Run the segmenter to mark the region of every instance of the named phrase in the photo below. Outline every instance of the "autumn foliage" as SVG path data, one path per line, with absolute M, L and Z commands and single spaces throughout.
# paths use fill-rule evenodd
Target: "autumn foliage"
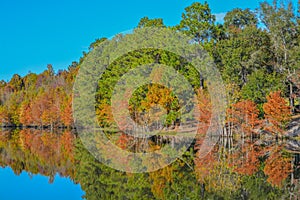
M 265 165 L 264 172 L 268 177 L 268 179 L 267 180 L 273 185 L 280 187 L 284 184 L 283 183 L 292 171 L 291 164 L 291 158 L 289 157 L 284 156 L 282 151 L 282 147 L 279 147 L 274 149 L 270 156 L 266 161 Z
M 201 90 L 201 89 L 197 91 L 197 103 L 198 113 L 196 113 L 199 117 L 199 124 L 198 133 L 201 135 L 205 135 L 209 127 L 211 122 L 212 110 L 212 106 L 209 94 L 203 90 Z
M 0 89 L 0 123 L 3 125 L 11 125 L 37 127 L 49 127 L 53 128 L 60 127 L 73 127 L 72 100 L 72 91 L 74 79 L 79 68 L 76 66 L 70 66 L 68 70 L 60 71 L 56 74 L 55 74 L 51 65 L 48 65 L 47 70 L 40 74 L 35 74 L 31 73 L 22 78 L 15 74 L 9 83 L 4 83 Z
M 267 128 L 270 132 L 277 134 L 282 134 L 284 131 L 285 127 L 289 121 L 291 117 L 291 114 L 290 107 L 286 105 L 286 101 L 285 100 L 282 96 L 280 91 L 275 91 L 277 92 L 271 92 L 269 96 L 267 96 L 267 102 L 263 105 L 263 109 L 265 114 L 265 118 L 267 119 L 271 126 Z
M 234 169 L 234 171 L 240 174 L 248 175 L 250 176 L 258 172 L 260 164 L 260 157 L 262 157 L 265 153 L 262 147 L 259 146 L 252 143 L 246 143 L 240 148 L 230 156 L 233 160 L 233 162 L 231 165 Z
M 252 134 L 256 134 L 255 130 L 259 128 L 261 124 L 261 121 L 258 116 L 259 116 L 259 111 L 256 105 L 253 101 L 249 100 L 243 100 L 232 105 L 228 112 L 228 121 L 230 122 L 242 132 L 243 136 L 252 136 Z
M 60 133 L 52 133 L 45 131 L 29 129 L 23 129 L 25 130 L 0 131 L 0 149 L 1 147 L 0 166 L 3 167 L 10 166 L 16 174 L 20 174 L 24 169 L 31 174 L 41 174 L 45 176 L 49 176 L 50 178 L 49 182 L 53 182 L 56 175 L 58 174 L 65 177 L 75 177 L 75 172 L 74 168 L 75 160 L 75 134 L 67 130 Z

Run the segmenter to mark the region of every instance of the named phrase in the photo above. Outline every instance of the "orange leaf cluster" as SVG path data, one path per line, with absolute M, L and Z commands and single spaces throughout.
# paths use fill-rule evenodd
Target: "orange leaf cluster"
M 267 179 L 271 184 L 276 186 L 281 187 L 284 181 L 289 175 L 292 171 L 291 162 L 291 158 L 285 157 L 282 154 L 281 149 L 280 147 L 275 150 L 275 151 L 271 153 L 270 157 L 266 160 L 266 165 L 264 169 L 264 172 L 267 176 L 268 174 L 268 179 Z
M 253 101 L 249 100 L 244 100 L 232 105 L 231 109 L 229 109 L 228 114 L 229 114 L 228 119 L 228 121 L 233 123 L 235 126 L 240 128 L 243 134 L 244 132 L 245 136 L 248 136 L 254 133 L 255 134 L 254 130 L 259 128 L 261 125 L 261 121 L 258 116 L 259 115 L 259 111 L 256 105 Z
M 277 134 L 282 134 L 287 123 L 290 120 L 291 116 L 291 112 L 290 107 L 286 105 L 286 103 L 285 99 L 281 96 L 281 92 L 279 91 L 275 91 L 277 92 L 273 92 L 268 96 L 267 97 L 267 102 L 263 105 L 263 109 L 265 114 L 265 117 L 271 125 L 270 129 L 269 127 L 269 131 L 270 131 Z
M 201 135 L 205 135 L 209 127 L 211 122 L 212 110 L 212 106 L 211 101 L 209 95 L 205 91 L 200 89 L 197 93 L 197 98 L 198 112 L 200 113 L 196 113 L 199 115 L 199 124 L 198 133 Z

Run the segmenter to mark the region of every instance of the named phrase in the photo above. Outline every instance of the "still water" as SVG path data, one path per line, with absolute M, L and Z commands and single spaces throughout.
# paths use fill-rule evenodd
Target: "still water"
M 56 199 L 72 199 L 70 200 L 82 199 L 81 197 L 84 193 L 81 189 L 79 184 L 75 184 L 71 179 L 62 177 L 58 175 L 55 176 L 55 180 L 53 183 L 49 183 L 49 177 L 45 176 L 39 174 L 33 175 L 25 171 L 18 175 L 14 173 L 10 167 L 0 168 L 0 186 L 1 188 L 0 199 L 4 200 L 31 199 L 47 199 L 51 200 Z
M 98 162 L 84 147 L 76 134 L 66 131 L 55 133 L 38 130 L 1 130 L 0 135 L 0 199 L 83 199 L 160 199 L 223 199 L 300 199 L 299 174 L 300 158 L 298 152 L 293 152 L 287 148 L 289 141 L 278 140 L 269 138 L 265 141 L 261 139 L 253 139 L 221 138 L 208 155 L 203 158 L 197 157 L 197 151 L 202 142 L 201 137 L 196 139 L 188 152 L 174 163 L 160 170 L 150 173 L 134 174 L 122 172 L 112 169 Z M 130 151 L 143 151 L 143 145 L 135 144 L 133 139 L 122 134 L 113 137 L 115 144 Z M 144 140 L 143 143 L 147 143 L 147 149 L 157 149 L 161 145 L 172 142 L 170 136 Z

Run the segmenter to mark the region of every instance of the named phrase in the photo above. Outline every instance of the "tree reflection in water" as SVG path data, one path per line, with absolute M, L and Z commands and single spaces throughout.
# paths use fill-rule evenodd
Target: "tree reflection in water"
M 300 196 L 299 174 L 299 154 L 288 152 L 285 148 L 286 141 L 282 141 L 238 140 L 231 138 L 221 138 L 218 143 L 208 155 L 203 158 L 197 158 L 197 152 L 201 146 L 203 138 L 196 138 L 193 147 L 181 158 L 172 164 L 155 172 L 138 174 L 132 174 L 115 170 L 108 167 L 99 162 L 85 149 L 80 140 L 75 134 L 69 131 L 63 131 L 59 133 L 52 133 L 45 131 L 24 129 L 26 130 L 4 130 L 0 132 L 0 167 L 11 167 L 17 176 L 23 171 L 33 174 L 39 174 L 49 177 L 49 183 L 53 182 L 56 174 L 69 178 L 76 183 L 80 184 L 85 193 L 84 198 L 89 199 L 282 199 L 288 198 L 295 199 Z M 154 137 L 141 141 L 135 141 L 132 137 L 122 134 L 116 134 L 111 139 L 118 147 L 132 151 L 154 151 L 167 143 L 172 143 L 172 137 Z M 141 142 L 139 144 L 133 142 Z

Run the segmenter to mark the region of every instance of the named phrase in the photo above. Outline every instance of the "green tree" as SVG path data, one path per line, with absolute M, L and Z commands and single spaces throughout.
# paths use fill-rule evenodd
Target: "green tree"
M 248 81 L 246 85 L 242 88 L 241 93 L 243 98 L 245 99 L 249 99 L 255 102 L 261 108 L 262 104 L 266 102 L 266 96 L 271 92 L 275 91 L 280 90 L 284 91 L 285 87 L 285 85 L 280 74 L 278 74 L 275 72 L 270 73 L 267 71 L 263 69 L 255 71 L 247 77 Z
M 23 80 L 22 79 L 20 75 L 16 74 L 14 74 L 9 83 L 8 83 L 12 89 L 12 90 L 16 92 L 16 91 L 20 91 L 24 86 Z
M 273 63 L 275 70 L 285 75 L 287 83 L 289 83 L 289 90 L 290 106 L 294 112 L 294 98 L 293 83 L 289 79 L 295 72 L 296 64 L 292 62 L 291 55 L 291 51 L 297 43 L 297 39 L 299 35 L 299 31 L 297 31 L 297 20 L 292 3 L 287 1 L 279 2 L 276 0 L 274 0 L 272 5 L 267 2 L 261 3 L 259 11 L 261 20 L 267 29 L 272 42 L 271 49 L 273 53 Z
M 150 19 L 147 17 L 143 17 L 139 22 L 137 28 L 153 27 L 167 27 L 164 24 L 163 19 L 161 18 Z
M 178 29 L 184 33 L 193 37 L 195 42 L 200 43 L 208 42 L 210 40 L 214 38 L 214 31 L 215 27 L 214 22 L 215 24 L 215 17 L 211 12 L 211 10 L 207 2 L 202 3 L 196 2 L 192 4 L 192 5 L 185 8 L 185 13 L 182 14 L 182 18 L 179 25 L 177 26 L 177 30 Z
M 258 21 L 254 13 L 255 12 L 250 11 L 250 9 L 247 9 L 243 10 L 239 8 L 237 8 L 230 11 L 228 12 L 224 18 L 224 26 L 227 28 L 235 28 L 242 29 L 246 27 L 247 26 L 256 26 Z
M 270 44 L 270 41 L 266 32 L 259 29 L 254 26 L 248 26 L 243 29 L 238 31 L 235 35 L 231 34 L 229 38 L 222 40 L 217 43 L 217 50 L 216 48 L 218 58 L 217 63 L 224 79 L 226 83 L 236 84 L 241 87 L 246 84 L 249 73 L 250 75 L 255 69 L 268 68 L 269 66 L 270 52 L 268 48 Z
M 97 39 L 93 42 L 90 44 L 89 49 L 90 51 L 94 49 L 98 46 L 103 42 L 108 39 L 106 38 L 102 37 L 104 38 Z

